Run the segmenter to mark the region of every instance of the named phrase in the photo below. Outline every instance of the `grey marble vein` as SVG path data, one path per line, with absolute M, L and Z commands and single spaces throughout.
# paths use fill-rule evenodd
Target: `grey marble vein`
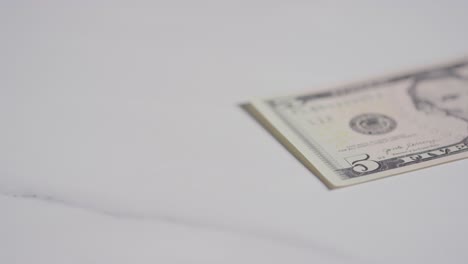
M 43 202 L 57 204 L 66 207 L 74 208 L 111 217 L 115 219 L 127 220 L 150 221 L 154 221 L 167 223 L 193 229 L 200 229 L 215 232 L 220 232 L 232 235 L 236 235 L 253 239 L 269 241 L 287 246 L 296 248 L 309 249 L 320 254 L 331 256 L 338 259 L 347 260 L 355 259 L 354 257 L 330 247 L 319 244 L 307 238 L 294 234 L 288 234 L 259 227 L 238 226 L 234 226 L 190 218 L 181 216 L 149 212 L 130 212 L 106 209 L 69 199 L 39 193 L 24 191 L 13 191 L 0 188 L 0 195 L 13 198 L 37 200 Z

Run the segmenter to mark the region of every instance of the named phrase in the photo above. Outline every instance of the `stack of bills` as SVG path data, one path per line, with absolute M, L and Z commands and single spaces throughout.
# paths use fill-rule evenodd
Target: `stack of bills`
M 411 71 L 321 91 L 253 101 L 244 107 L 253 116 L 295 156 L 330 188 L 338 188 L 381 178 L 468 157 L 468 58 L 445 64 Z

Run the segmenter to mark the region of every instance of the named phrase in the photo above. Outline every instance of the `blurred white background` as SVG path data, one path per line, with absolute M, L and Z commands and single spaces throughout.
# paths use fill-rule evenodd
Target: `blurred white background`
M 4 1 L 0 3 L 0 220 L 0 263 L 260 263 L 350 263 L 467 263 L 468 256 L 467 160 L 460 161 L 331 192 L 237 106 L 250 99 L 317 89 L 468 55 L 467 1 L 259 1 Z

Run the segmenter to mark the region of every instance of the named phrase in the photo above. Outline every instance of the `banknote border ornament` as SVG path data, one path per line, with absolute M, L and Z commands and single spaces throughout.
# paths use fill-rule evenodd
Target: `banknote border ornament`
M 338 170 L 349 178 L 353 178 L 367 175 L 378 172 L 394 169 L 436 159 L 468 151 L 468 136 L 463 140 L 454 144 L 411 154 L 379 161 L 371 160 L 369 154 L 364 154 L 347 158 L 347 159 L 351 166 L 350 168 Z M 349 162 L 350 158 L 354 161 Z M 363 159 L 358 157 L 363 156 Z

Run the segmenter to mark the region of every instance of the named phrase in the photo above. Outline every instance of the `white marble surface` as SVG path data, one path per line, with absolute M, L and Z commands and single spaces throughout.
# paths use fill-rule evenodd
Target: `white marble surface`
M 467 160 L 460 161 L 331 192 L 236 105 L 250 98 L 288 93 L 354 80 L 468 54 L 467 1 L 356 1 L 352 4 L 326 1 L 203 1 L 74 1 L 69 3 L 49 1 L 2 1 L 0 5 L 0 263 L 368 263 L 468 263 Z

